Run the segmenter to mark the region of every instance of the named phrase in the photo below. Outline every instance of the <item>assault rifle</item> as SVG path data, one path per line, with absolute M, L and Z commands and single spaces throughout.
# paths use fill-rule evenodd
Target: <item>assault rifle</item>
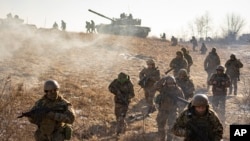
M 145 76 L 141 79 L 140 79 L 138 83 L 141 87 L 141 88 L 145 88 L 146 84 L 147 84 L 147 82 L 152 74 L 156 71 L 158 71 L 158 67 L 156 67 L 155 70 L 151 71 L 147 76 Z
M 187 134 L 190 134 L 190 136 L 194 136 L 198 138 L 198 140 L 207 141 L 209 141 L 208 136 L 207 136 L 202 132 L 201 131 L 203 130 L 199 130 L 193 123 L 189 122 L 187 124 L 187 129 L 188 129 L 192 132 Z
M 117 90 L 117 94 L 116 95 L 118 98 L 119 99 L 123 102 L 122 103 L 126 104 L 128 107 L 129 103 L 128 98 L 123 94 L 122 94 L 120 90 Z
M 166 75 L 174 69 L 175 68 L 171 68 L 165 72 Z
M 59 112 L 61 113 L 67 110 L 67 105 L 59 105 L 52 108 L 44 107 L 42 107 L 36 108 L 31 110 L 27 112 L 22 113 L 21 115 L 16 118 L 30 117 L 36 120 L 38 124 L 46 114 L 50 112 Z

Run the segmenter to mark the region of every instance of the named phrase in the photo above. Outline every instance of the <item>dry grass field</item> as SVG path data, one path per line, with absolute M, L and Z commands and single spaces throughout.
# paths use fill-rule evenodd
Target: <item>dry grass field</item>
M 149 141 L 156 140 L 157 127 L 155 119 L 157 111 L 150 117 L 143 120 L 130 121 L 129 116 L 145 113 L 145 104 L 143 92 L 137 84 L 139 71 L 146 65 L 145 60 L 153 57 L 163 76 L 165 71 L 169 69 L 170 60 L 175 57 L 175 52 L 183 47 L 187 47 L 191 51 L 191 44 L 187 43 L 174 47 L 170 46 L 170 41 L 162 41 L 153 37 L 144 39 L 142 38 L 118 36 L 112 36 L 96 34 L 75 33 L 47 30 L 45 29 L 33 31 L 27 30 L 0 28 L 0 121 L 0 141 L 32 141 L 36 126 L 29 123 L 26 118 L 16 119 L 21 112 L 28 111 L 33 105 L 43 94 L 43 84 L 46 79 L 54 79 L 58 81 L 61 86 L 61 94 L 73 104 L 76 114 L 76 120 L 73 125 L 74 131 L 72 141 L 107 141 L 111 140 L 130 141 Z M 228 96 L 226 117 L 228 125 L 225 127 L 224 140 L 229 140 L 229 124 L 242 124 L 250 122 L 249 104 L 250 100 L 249 81 L 250 57 L 250 45 L 227 45 L 207 44 L 209 50 L 213 47 L 217 47 L 217 51 L 221 58 L 222 65 L 228 59 L 231 53 L 235 53 L 237 58 L 241 59 L 244 64 L 239 85 L 239 89 L 238 96 Z M 107 89 L 109 83 L 122 71 L 129 74 L 134 85 L 136 95 L 130 105 L 127 117 L 128 123 L 128 128 L 126 133 L 118 138 L 114 136 L 115 118 L 113 110 L 114 106 L 113 101 L 113 96 Z M 191 71 L 191 77 L 194 81 L 197 93 L 207 93 L 210 98 L 212 92 L 206 92 L 206 73 L 203 68 L 203 62 L 206 55 L 201 55 L 197 52 L 190 51 L 194 61 Z

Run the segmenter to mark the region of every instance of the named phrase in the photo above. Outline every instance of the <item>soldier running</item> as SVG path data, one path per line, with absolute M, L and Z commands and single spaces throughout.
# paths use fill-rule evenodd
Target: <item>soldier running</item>
M 146 102 L 147 104 L 148 109 L 147 110 L 147 115 L 154 112 L 156 110 L 153 101 L 156 91 L 154 87 L 154 83 L 160 79 L 160 72 L 156 66 L 155 68 L 155 64 L 154 60 L 150 59 L 146 61 L 147 65 L 147 68 L 142 69 L 140 73 L 139 74 L 140 82 L 139 80 L 139 85 L 143 88 Z
M 217 73 L 213 74 L 208 82 L 209 85 L 212 85 L 212 90 L 213 94 L 212 103 L 213 109 L 218 113 L 220 113 L 220 119 L 225 122 L 225 111 L 226 103 L 227 89 L 230 85 L 230 79 L 228 75 L 224 73 L 224 67 L 220 65 L 216 68 Z
M 177 84 L 182 90 L 184 94 L 186 100 L 188 100 L 188 99 L 193 97 L 195 89 L 193 81 L 190 78 L 186 70 L 185 69 L 181 69 L 178 74 L 178 78 L 177 76 L 176 81 Z
M 116 128 L 116 134 L 118 135 L 121 133 L 125 133 L 126 129 L 126 125 L 125 118 L 128 110 L 129 104 L 131 100 L 135 95 L 134 94 L 134 90 L 132 82 L 131 83 L 129 75 L 125 74 L 126 73 L 120 72 L 117 79 L 114 79 L 108 87 L 109 91 L 113 94 L 114 94 L 115 110 L 114 108 L 117 123 Z
M 207 81 L 208 81 L 212 74 L 216 72 L 216 69 L 219 64 L 220 66 L 221 61 L 220 63 L 220 58 L 217 53 L 216 50 L 216 48 L 212 48 L 211 52 L 208 55 L 205 59 L 204 62 L 204 69 L 207 73 Z M 207 89 L 209 92 L 209 84 L 207 84 Z
M 237 95 L 237 91 L 238 85 L 237 87 L 237 82 L 240 81 L 240 68 L 244 67 L 243 66 L 242 61 L 241 63 L 240 59 L 237 59 L 235 54 L 231 54 L 230 58 L 225 64 L 226 70 L 226 74 L 228 74 L 230 78 L 231 82 L 229 89 L 229 93 L 231 96 L 233 88 L 234 90 L 234 95 Z
M 165 141 L 166 135 L 166 123 L 168 127 L 172 127 L 177 115 L 178 109 L 178 102 L 177 97 L 184 98 L 184 95 L 180 87 L 176 85 L 176 81 L 174 77 L 172 76 L 168 76 L 164 77 L 156 83 L 155 84 L 156 89 L 161 93 L 155 97 L 155 102 L 158 108 L 158 114 L 156 119 L 158 128 L 158 132 L 160 140 L 161 141 Z M 171 141 L 173 140 L 173 136 L 169 133 L 171 132 L 167 132 L 167 141 Z
M 184 57 L 182 52 L 181 51 L 177 51 L 176 53 L 176 57 L 175 58 L 171 60 L 170 64 L 170 68 L 173 68 L 174 77 L 177 77 L 178 75 L 179 70 L 182 69 L 187 69 L 188 65 L 188 63 L 186 59 Z

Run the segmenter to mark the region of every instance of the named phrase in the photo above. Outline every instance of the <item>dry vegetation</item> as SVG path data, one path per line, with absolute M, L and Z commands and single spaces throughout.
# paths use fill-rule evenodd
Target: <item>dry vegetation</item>
M 61 84 L 61 94 L 67 99 L 72 102 L 76 112 L 76 120 L 74 124 L 74 134 L 72 140 L 77 141 L 88 140 L 92 141 L 101 140 L 118 140 L 141 141 L 148 141 L 155 140 L 157 128 L 155 120 L 156 112 L 148 119 L 128 122 L 128 131 L 118 139 L 114 137 L 115 118 L 113 112 L 113 95 L 108 92 L 107 87 L 112 80 L 117 77 L 118 72 L 124 71 L 129 74 L 135 86 L 136 96 L 131 102 L 127 118 L 134 114 L 140 114 L 145 111 L 143 96 L 143 92 L 137 84 L 139 71 L 145 66 L 145 60 L 149 58 L 155 59 L 162 75 L 169 67 L 170 60 L 175 56 L 175 52 L 184 46 L 190 50 L 191 46 L 188 44 L 175 47 L 171 47 L 168 41 L 161 41 L 155 38 L 149 38 L 145 39 L 132 37 L 112 36 L 94 34 L 74 33 L 46 30 L 23 32 L 1 29 L 0 36 L 0 102 L 0 140 L 5 141 L 29 141 L 34 140 L 33 136 L 36 126 L 29 123 L 26 118 L 18 119 L 16 118 L 21 112 L 29 110 L 36 100 L 43 96 L 43 85 L 44 81 L 50 78 L 55 79 Z M 238 46 L 236 47 L 223 45 L 223 46 L 208 44 L 209 48 L 216 46 L 224 64 L 233 51 L 245 65 L 242 71 L 242 79 L 239 83 L 239 94 L 237 97 L 229 96 L 227 103 L 227 123 L 249 123 L 249 104 L 250 100 L 249 79 L 248 73 L 249 67 L 249 46 Z M 197 92 L 204 92 L 205 87 L 206 74 L 203 68 L 203 61 L 205 57 L 197 52 L 189 52 L 193 56 L 194 64 L 191 68 L 191 75 L 196 87 Z M 229 139 L 228 125 L 225 130 L 224 138 Z M 207 94 L 211 97 L 211 91 Z

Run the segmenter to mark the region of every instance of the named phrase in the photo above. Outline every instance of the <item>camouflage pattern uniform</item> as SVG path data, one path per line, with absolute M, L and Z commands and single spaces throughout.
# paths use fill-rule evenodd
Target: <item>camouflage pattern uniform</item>
M 186 59 L 184 57 L 182 52 L 181 51 L 177 51 L 176 54 L 177 55 L 176 58 L 172 59 L 170 63 L 170 67 L 173 68 L 173 72 L 175 77 L 177 77 L 178 73 L 180 69 L 187 69 L 188 65 L 188 63 Z
M 173 35 L 171 38 L 171 42 L 172 42 L 171 46 L 176 46 L 178 43 L 177 37 L 176 39 Z
M 220 120 L 225 121 L 225 109 L 226 103 L 227 89 L 230 85 L 230 79 L 228 75 L 224 73 L 224 67 L 219 65 L 216 69 L 217 71 L 217 73 L 213 74 L 208 82 L 209 85 L 212 85 L 212 91 L 213 95 L 212 104 L 213 108 L 216 112 L 221 114 Z M 220 107 L 219 105 L 220 102 Z
M 130 80 L 129 75 L 126 74 L 122 72 L 118 75 L 118 78 L 113 80 L 109 86 L 108 87 L 109 91 L 116 96 L 114 96 L 115 108 L 114 110 L 115 114 L 117 123 L 116 130 L 117 135 L 121 134 L 119 133 L 124 133 L 126 129 L 126 124 L 125 119 L 131 99 L 132 98 L 136 95 L 134 95 L 134 90 L 132 82 Z
M 145 98 L 146 102 L 148 107 L 147 114 L 153 113 L 156 110 L 153 101 L 156 91 L 156 89 L 154 87 L 154 83 L 160 79 L 160 71 L 155 67 L 155 63 L 154 61 L 150 59 L 151 60 L 147 60 L 146 64 L 147 62 L 148 67 L 143 69 L 139 74 L 140 81 L 141 80 L 147 77 L 147 80 L 145 86 L 146 87 L 143 87 Z
M 158 128 L 158 131 L 159 137 L 161 141 L 165 141 L 166 133 L 166 123 L 169 129 L 173 124 L 176 117 L 178 113 L 178 102 L 176 98 L 175 97 L 185 98 L 184 97 L 184 95 L 180 87 L 179 88 L 176 84 L 175 78 L 171 76 L 167 76 L 155 83 L 155 85 L 156 89 L 160 91 L 160 94 L 156 96 L 155 101 L 155 102 L 158 106 L 158 114 L 156 119 Z M 173 137 L 168 131 L 167 134 L 167 141 L 172 141 Z
M 181 49 L 183 53 L 185 59 L 187 60 L 188 64 L 187 72 L 190 73 L 190 68 L 193 63 L 193 59 L 192 58 L 190 54 L 189 56 L 189 53 L 186 48 L 183 48 Z
M 201 52 L 201 54 L 206 54 L 207 50 L 207 48 L 204 42 L 203 42 L 200 50 Z
M 207 81 L 209 80 L 212 74 L 216 72 L 216 69 L 219 64 L 220 66 L 221 61 L 220 63 L 220 58 L 216 52 L 216 48 L 212 48 L 212 50 L 205 59 L 204 62 L 204 69 L 207 73 Z M 209 85 L 207 85 L 207 90 L 209 90 Z
M 39 100 L 37 101 L 31 110 L 33 110 L 39 108 L 48 108 L 52 109 L 59 106 L 63 106 L 67 108 L 64 111 L 58 112 L 51 111 L 43 116 L 40 121 L 38 118 L 40 117 L 33 116 L 29 117 L 29 121 L 34 124 L 36 124 L 38 128 L 35 133 L 35 140 L 38 141 L 60 141 L 69 140 L 71 136 L 72 130 L 72 129 L 69 124 L 73 123 L 75 119 L 75 114 L 73 109 L 71 103 L 58 94 L 59 85 L 58 84 L 55 80 L 49 80 L 45 82 L 45 87 L 44 89 L 46 94 Z
M 219 141 L 222 139 L 223 133 L 223 127 L 217 115 L 214 111 L 210 109 L 208 104 L 206 104 L 206 108 L 203 114 L 202 115 L 198 114 L 197 113 L 195 109 L 196 104 L 193 104 L 193 99 L 192 101 L 189 105 L 188 108 L 183 111 L 176 120 L 172 129 L 170 130 L 177 136 L 184 137 L 184 141 L 203 141 L 207 140 L 212 141 Z M 193 97 L 199 97 L 202 95 L 206 97 L 206 101 L 208 101 L 206 95 L 203 94 L 198 94 Z M 197 106 L 199 106 L 204 103 L 202 101 L 198 101 Z
M 225 64 L 226 70 L 226 74 L 228 74 L 230 78 L 231 82 L 229 89 L 229 94 L 232 94 L 232 90 L 234 87 L 234 95 L 237 95 L 237 81 L 241 80 L 239 79 L 240 73 L 240 68 L 244 67 L 243 66 L 242 62 L 238 59 L 235 58 L 237 57 L 233 54 L 231 54 L 230 58 Z
M 188 75 L 186 70 L 185 69 L 181 69 L 179 72 L 179 74 L 177 78 L 176 77 L 176 82 L 177 84 L 182 90 L 184 94 L 186 100 L 188 100 L 188 99 L 193 97 L 195 89 L 194 84 L 192 80 Z
M 193 51 L 195 51 L 195 49 L 198 45 L 198 43 L 195 37 L 193 35 L 192 38 L 190 41 L 193 45 Z

